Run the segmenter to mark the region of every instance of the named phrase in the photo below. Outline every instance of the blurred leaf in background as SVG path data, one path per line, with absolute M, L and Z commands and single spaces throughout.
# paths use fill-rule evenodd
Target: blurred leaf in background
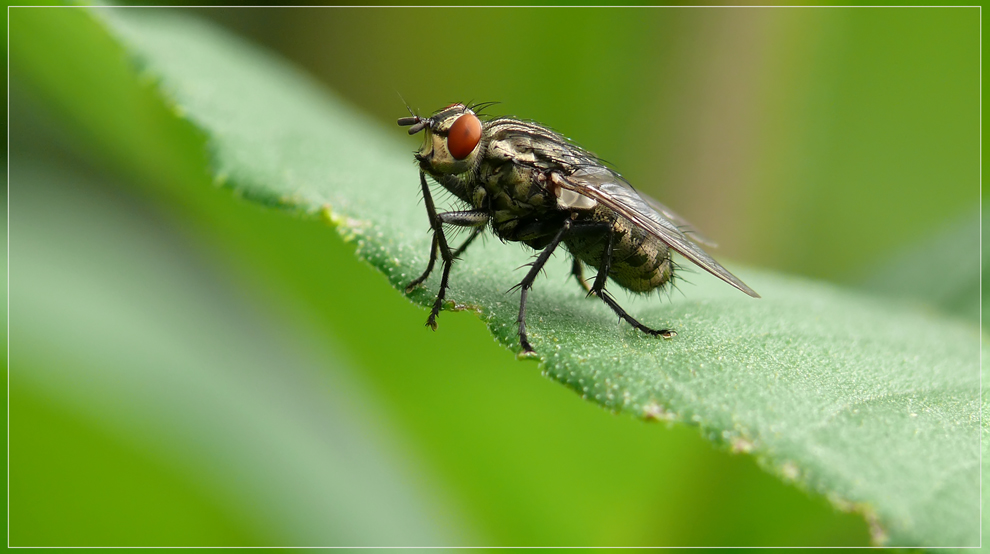
M 11 197 L 12 322 L 21 307 L 28 332 L 11 352 L 12 366 L 38 368 L 11 378 L 11 443 L 38 446 L 12 450 L 12 543 L 40 544 L 864 544 L 864 524 L 775 481 L 747 460 L 715 452 L 689 428 L 660 429 L 603 413 L 535 374 L 485 337 L 483 325 L 469 314 L 445 313 L 442 334 L 422 333 L 422 312 L 404 302 L 327 229 L 236 202 L 210 185 L 197 132 L 173 118 L 146 87 L 135 87 L 122 53 L 82 12 L 55 10 L 11 20 L 13 88 L 11 173 L 33 193 Z M 549 123 L 613 162 L 632 180 L 678 207 L 724 243 L 726 252 L 777 267 L 824 277 L 845 275 L 973 205 L 979 156 L 967 131 L 977 98 L 965 58 L 979 56 L 962 11 L 845 11 L 695 10 L 338 10 L 195 10 L 255 33 L 394 126 L 393 86 L 425 112 L 452 100 L 506 99 L 505 110 Z M 472 23 L 498 38 L 488 57 L 416 30 Z M 941 168 L 946 186 L 938 195 L 909 195 Z M 74 464 L 69 433 L 91 437 L 85 463 Z M 137 468 L 129 486 L 80 488 L 81 482 L 115 483 L 122 467 Z M 704 195 L 722 179 L 738 179 L 727 198 Z M 923 51 L 907 38 L 923 30 L 936 46 Z M 45 337 L 74 337 L 61 357 Z M 164 492 L 150 484 L 163 476 L 178 484 Z M 31 37 L 55 35 L 64 42 L 48 45 Z M 617 37 L 589 48 L 587 36 Z M 397 502 L 380 515 L 374 508 L 392 497 Z M 863 156 L 854 164 L 835 144 Z M 906 136 L 901 125 L 928 126 Z M 898 90 L 898 102 L 885 101 L 886 90 Z M 64 483 L 41 496 L 42 483 Z M 79 525 L 81 508 L 96 515 Z

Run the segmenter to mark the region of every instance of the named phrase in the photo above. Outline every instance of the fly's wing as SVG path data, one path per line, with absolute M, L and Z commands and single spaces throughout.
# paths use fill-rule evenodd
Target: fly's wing
M 718 247 L 716 243 L 696 229 L 692 224 L 669 208 L 655 199 L 641 192 L 636 193 L 653 209 L 675 225 L 681 232 L 688 236 L 693 241 L 713 248 Z
M 687 237 L 663 211 L 656 209 L 650 201 L 639 194 L 627 183 L 614 173 L 602 166 L 592 167 L 585 166 L 566 176 L 561 175 L 560 185 L 578 194 L 594 199 L 655 236 L 676 251 L 707 271 L 743 292 L 753 297 L 759 298 L 758 294 L 718 263 Z M 662 208 L 662 204 L 652 201 Z

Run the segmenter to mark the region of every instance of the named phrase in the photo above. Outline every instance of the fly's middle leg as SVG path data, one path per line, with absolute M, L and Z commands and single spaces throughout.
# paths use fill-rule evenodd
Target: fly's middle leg
M 532 264 L 530 270 L 521 282 L 517 286 L 521 289 L 520 308 L 517 320 L 519 328 L 520 343 L 525 353 L 534 351 L 528 340 L 525 321 L 526 305 L 529 290 L 532 286 L 535 279 L 559 244 L 568 236 L 601 233 L 608 225 L 607 223 L 597 222 L 578 221 L 568 218 L 561 223 L 558 231 Z M 588 286 L 583 277 L 583 272 L 580 260 L 575 257 L 573 261 L 572 272 L 587 290 Z
M 535 352 L 528 341 L 525 322 L 526 304 L 529 289 L 532 288 L 533 282 L 548 260 L 553 252 L 561 242 L 572 226 L 572 221 L 568 219 L 563 222 L 560 229 L 551 241 L 538 256 L 531 266 L 530 270 L 524 278 L 518 285 L 521 290 L 519 315 L 517 319 L 520 344 L 524 352 Z
M 473 241 L 483 232 L 488 221 L 488 215 L 484 213 L 484 222 L 473 228 L 468 238 L 452 253 L 454 258 L 459 258 L 460 256 Z M 447 214 L 439 214 L 442 216 Z
M 576 279 L 580 285 L 586 292 L 589 295 L 593 294 L 591 288 L 585 280 L 584 275 L 582 262 L 575 256 L 572 260 L 572 274 Z

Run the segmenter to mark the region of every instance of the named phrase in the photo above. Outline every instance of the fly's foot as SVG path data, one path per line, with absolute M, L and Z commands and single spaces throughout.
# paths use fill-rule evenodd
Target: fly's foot
M 600 298 L 618 315 L 620 319 L 625 321 L 635 328 L 645 333 L 655 336 L 659 336 L 665 339 L 670 339 L 678 334 L 675 331 L 667 329 L 656 330 L 644 325 L 631 316 L 621 308 L 618 304 L 607 292 L 602 289 L 592 290 Z
M 538 354 L 533 350 L 526 350 L 524 349 L 517 354 L 516 357 L 519 360 L 534 359 L 538 359 Z
M 522 353 L 521 351 L 520 356 L 526 356 L 535 355 L 535 351 L 528 341 L 525 337 L 520 337 L 520 344 L 522 348 Z
M 443 298 L 437 298 L 429 316 L 427 320 L 426 325 L 430 327 L 434 332 L 437 328 L 436 320 L 442 307 L 443 302 Z
M 660 337 L 667 340 L 671 339 L 677 335 L 676 331 L 668 329 L 653 329 L 634 321 L 633 319 L 632 323 L 635 328 L 645 333 L 653 336 Z

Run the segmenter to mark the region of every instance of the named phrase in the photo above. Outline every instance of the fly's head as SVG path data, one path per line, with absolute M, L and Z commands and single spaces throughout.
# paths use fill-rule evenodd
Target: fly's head
M 418 116 L 405 117 L 398 120 L 399 126 L 410 126 L 409 135 L 425 131 L 424 144 L 414 156 L 424 171 L 433 175 L 464 173 L 476 166 L 482 149 L 483 124 L 472 109 L 462 104 L 455 103 L 437 112 L 428 118 L 422 118 Z

